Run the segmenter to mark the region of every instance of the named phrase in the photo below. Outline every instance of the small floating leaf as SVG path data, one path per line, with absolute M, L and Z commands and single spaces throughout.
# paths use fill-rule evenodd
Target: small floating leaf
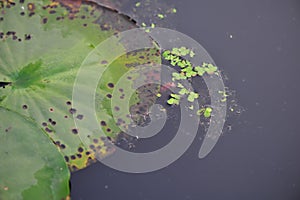
M 180 95 L 176 94 L 171 94 L 170 96 L 178 100 L 181 98 Z
M 199 76 L 203 76 L 206 71 L 205 68 L 198 66 L 197 67 L 196 65 L 195 70 L 198 74 Z
M 216 72 L 218 68 L 215 66 L 211 64 L 209 64 L 206 70 L 208 74 L 211 74 Z
M 170 56 L 171 52 L 168 50 L 167 50 L 163 52 L 162 55 L 165 59 L 169 58 L 167 57 Z
M 177 86 L 179 88 L 184 88 L 184 86 L 180 83 L 178 83 Z
M 172 72 L 173 79 L 176 80 L 183 80 L 187 78 L 185 77 L 184 74 L 179 73 L 175 72 L 173 74 Z
M 139 7 L 141 4 L 141 2 L 138 2 L 134 5 L 137 7 Z
M 211 117 L 212 109 L 213 108 L 207 107 L 204 112 L 204 114 L 203 114 L 205 118 L 207 118 Z
M 195 55 L 194 51 L 190 51 L 190 56 L 192 59 Z
M 179 92 L 180 95 L 184 95 L 189 93 L 189 92 L 186 88 L 182 88 Z
M 189 95 L 187 100 L 190 102 L 194 102 L 195 100 L 195 99 L 199 98 L 199 94 L 195 93 L 196 92 L 191 92 Z
M 174 98 L 171 98 L 166 102 L 170 105 L 179 105 L 179 100 Z
M 160 19 L 164 19 L 165 16 L 163 14 L 159 14 L 157 15 Z

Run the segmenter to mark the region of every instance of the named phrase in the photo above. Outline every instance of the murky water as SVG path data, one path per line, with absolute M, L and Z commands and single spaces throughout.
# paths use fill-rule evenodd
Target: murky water
M 178 9 L 178 13 L 172 17 L 172 22 L 178 30 L 192 37 L 205 47 L 225 74 L 229 77 L 225 84 L 231 89 L 235 90 L 238 103 L 246 109 L 240 117 L 233 117 L 228 124 L 227 129 L 233 129 L 226 131 L 211 154 L 203 160 L 199 160 L 197 155 L 200 147 L 203 130 L 199 130 L 198 138 L 184 155 L 183 157 L 165 169 L 146 174 L 128 174 L 116 171 L 98 163 L 72 175 L 72 200 L 120 199 L 161 200 L 169 199 L 176 200 L 197 200 L 201 199 L 216 200 L 233 199 L 254 200 L 300 200 L 300 194 L 300 138 L 298 122 L 300 110 L 298 105 L 300 94 L 299 66 L 300 4 L 297 0 L 275 1 L 266 0 L 240 1 L 236 0 L 222 1 L 207 1 L 188 0 L 186 1 L 168 1 L 167 5 L 174 4 Z M 174 127 L 171 121 L 164 129 L 165 135 L 155 141 L 146 141 L 144 148 L 159 147 L 169 140 Z M 137 1 L 127 2 L 123 8 L 125 13 L 130 13 L 130 9 Z

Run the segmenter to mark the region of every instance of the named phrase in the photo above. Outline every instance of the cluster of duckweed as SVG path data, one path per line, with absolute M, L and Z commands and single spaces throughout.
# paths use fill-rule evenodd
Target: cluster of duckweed
M 194 51 L 185 47 L 181 47 L 179 48 L 174 48 L 170 50 L 167 50 L 162 53 L 163 58 L 168 61 L 173 67 L 178 66 L 180 70 L 172 73 L 172 80 L 174 84 L 179 90 L 179 92 L 170 94 L 170 99 L 166 102 L 170 105 L 179 105 L 182 98 L 186 98 L 188 102 L 193 103 L 194 101 L 199 99 L 200 95 L 196 92 L 186 88 L 183 84 L 180 83 L 181 80 L 187 80 L 192 81 L 193 78 L 197 77 L 201 77 L 206 74 L 210 75 L 218 73 L 218 68 L 210 63 L 204 63 L 200 66 L 194 66 L 189 60 L 182 58 L 187 56 L 188 57 L 193 58 L 195 55 Z M 210 117 L 212 112 L 212 108 L 208 106 L 200 109 L 195 112 L 199 115 L 203 115 L 206 119 Z M 195 108 L 191 105 L 188 109 L 192 110 Z M 225 100 L 225 95 L 224 98 Z

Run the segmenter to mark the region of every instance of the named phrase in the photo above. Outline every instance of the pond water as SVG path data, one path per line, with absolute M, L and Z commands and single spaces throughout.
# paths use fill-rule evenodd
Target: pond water
M 128 174 L 111 169 L 101 163 L 97 163 L 72 175 L 71 184 L 71 195 L 73 200 L 90 200 L 106 199 L 110 200 L 125 199 L 150 200 L 197 200 L 201 199 L 216 200 L 233 199 L 254 200 L 300 200 L 300 135 L 298 123 L 300 110 L 298 104 L 300 95 L 299 62 L 300 45 L 299 41 L 300 29 L 300 2 L 296 0 L 281 1 L 277 0 L 230 0 L 226 1 L 208 0 L 188 0 L 184 1 L 162 1 L 169 5 L 173 4 L 179 12 L 171 18 L 171 26 L 195 39 L 204 46 L 227 77 L 225 84 L 237 94 L 235 98 L 245 111 L 238 117 L 234 116 L 227 124 L 226 128 L 231 130 L 226 130 L 213 150 L 205 159 L 198 159 L 198 152 L 202 142 L 201 137 L 203 129 L 199 129 L 198 138 L 181 158 L 169 166 L 161 170 L 145 174 Z M 145 148 L 150 145 L 158 146 L 167 141 L 174 128 L 171 122 L 164 130 L 164 136 L 158 140 L 146 143 Z M 127 1 L 123 8 L 125 13 L 136 1 Z M 141 144 L 136 148 L 143 148 Z

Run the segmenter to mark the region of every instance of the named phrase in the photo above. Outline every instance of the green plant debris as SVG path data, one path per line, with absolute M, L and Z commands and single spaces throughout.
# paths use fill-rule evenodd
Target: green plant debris
M 224 91 L 218 91 L 218 93 L 222 95 L 221 103 L 222 102 L 226 102 L 227 101 L 227 97 L 230 95 L 226 93 L 228 92 Z
M 177 87 L 180 88 L 184 88 L 184 87 L 181 83 L 177 83 Z
M 190 56 L 192 59 L 195 55 L 194 51 L 191 50 L 190 52 Z
M 137 7 L 141 6 L 141 2 L 138 2 L 134 5 Z
M 165 15 L 163 14 L 157 14 L 158 18 L 163 19 L 165 18 Z

